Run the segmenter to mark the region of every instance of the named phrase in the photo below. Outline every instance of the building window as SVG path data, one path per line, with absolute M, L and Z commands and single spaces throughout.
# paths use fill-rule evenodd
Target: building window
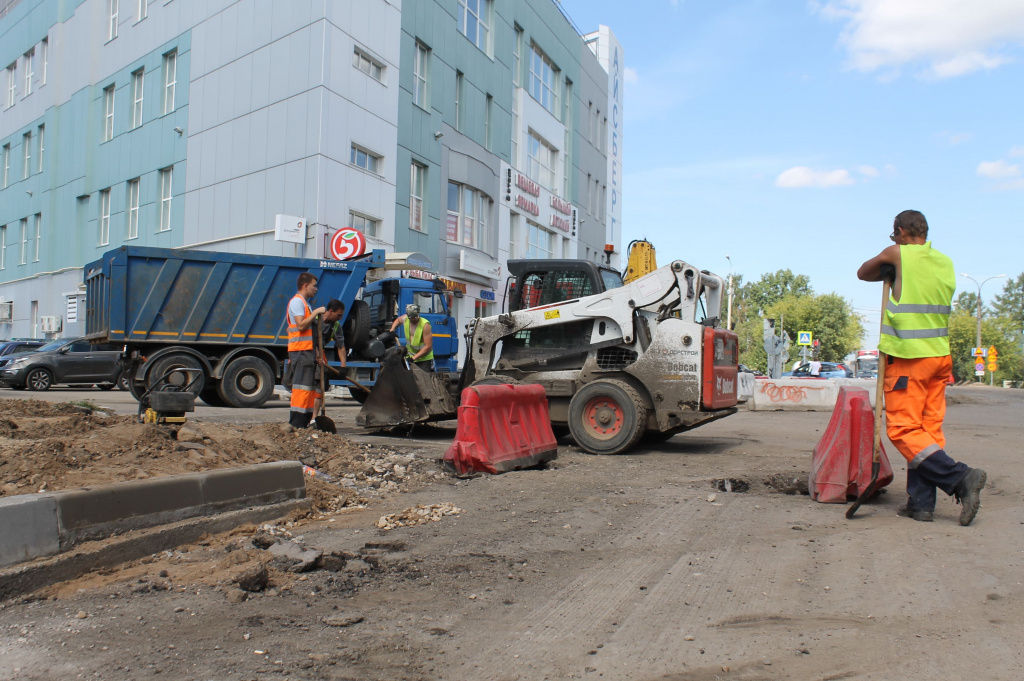
M 555 184 L 555 168 L 557 161 L 557 152 L 531 130 L 528 135 L 527 162 L 527 173 L 528 177 L 553 192 L 557 191 Z
M 383 83 L 384 66 L 376 60 L 370 57 L 357 48 L 355 48 L 353 58 L 353 66 L 378 81 Z
M 424 222 L 424 213 L 425 211 L 424 198 L 426 194 L 426 178 L 427 168 L 419 163 L 413 162 L 411 166 L 410 211 L 410 228 L 417 231 L 426 232 L 426 226 Z
M 24 54 L 23 58 L 24 60 L 25 74 L 23 98 L 31 94 L 32 90 L 32 82 L 34 75 L 34 59 L 35 53 L 34 49 Z
M 6 106 L 7 108 L 12 107 L 15 103 L 16 79 L 16 75 L 17 63 L 15 62 L 6 68 L 7 76 L 7 89 Z
M 462 121 L 463 117 L 462 112 L 463 98 L 464 76 L 462 72 L 456 71 L 455 96 L 455 129 L 461 132 L 462 128 Z
M 474 318 L 481 318 L 493 316 L 493 310 L 495 305 L 493 302 L 481 300 L 475 300 Z
M 600 199 L 600 204 L 598 207 L 599 215 L 599 219 L 604 222 L 606 217 L 607 197 L 607 186 L 603 184 L 601 188 Z
M 448 186 L 446 236 L 447 241 L 469 247 L 484 250 L 486 245 L 486 219 L 491 207 L 491 199 L 486 195 L 467 186 L 449 181 Z
M 148 0 L 138 0 L 137 21 L 140 21 L 148 17 Z
M 518 26 L 515 26 L 513 61 L 512 68 L 512 80 L 514 88 L 518 88 L 520 84 L 521 70 L 521 59 L 523 40 L 523 29 Z
M 11 148 L 10 144 L 4 145 L 2 154 L 3 156 L 2 179 L 2 188 L 6 188 L 9 183 L 10 156 Z
M 23 265 L 27 264 L 28 246 L 28 218 L 24 218 L 20 220 L 21 236 L 21 245 L 20 264 Z
M 31 170 L 31 140 L 32 136 L 31 132 L 23 134 L 23 179 L 27 179 L 29 177 Z
M 543 52 L 535 45 L 531 45 L 529 90 L 532 97 L 551 113 L 555 116 L 558 110 L 557 93 L 557 70 Z
M 115 88 L 113 84 L 103 89 L 104 117 L 102 141 L 107 141 L 111 140 L 113 136 L 114 122 L 114 102 Z
M 163 60 L 164 81 L 163 96 L 163 114 L 167 114 L 173 112 L 175 107 L 176 67 L 176 51 L 172 51 L 164 55 Z
M 45 85 L 47 81 L 47 73 L 49 50 L 49 45 L 48 38 L 44 38 L 41 45 L 42 53 L 42 63 L 41 84 Z
M 380 220 L 368 217 L 354 212 L 350 212 L 350 226 L 355 229 L 361 232 L 366 236 L 371 237 L 379 237 Z
M 375 174 L 380 174 L 381 157 L 352 144 L 350 162 L 351 164 Z
M 100 191 L 100 215 L 99 224 L 98 245 L 105 246 L 109 244 L 110 201 L 110 188 Z
M 472 43 L 485 53 L 489 53 L 490 17 L 492 0 L 458 0 L 458 13 L 457 22 L 459 32 L 466 36 Z
M 39 262 L 40 260 L 41 241 L 42 229 L 42 213 L 37 213 L 34 217 L 35 228 L 34 233 L 34 251 L 33 262 Z
M 560 251 L 558 241 L 559 237 L 543 228 L 531 222 L 527 221 L 526 226 L 526 247 L 522 257 L 533 259 L 551 259 L 555 253 Z
M 415 49 L 414 64 L 413 103 L 425 109 L 428 107 L 427 95 L 428 97 L 428 82 L 429 52 L 427 48 L 418 42 Z
M 108 41 L 117 37 L 119 0 L 108 0 L 109 22 Z
M 484 123 L 485 127 L 484 142 L 485 148 L 490 152 L 492 145 L 493 113 L 493 97 L 489 93 L 486 97 L 485 106 L 485 119 Z
M 45 146 L 44 148 L 45 132 L 45 124 L 38 126 L 38 148 L 37 171 L 41 173 L 45 167 L 43 163 Z
M 138 237 L 139 200 L 140 190 L 140 177 L 127 182 L 127 220 L 126 239 L 134 239 Z
M 172 168 L 167 168 L 159 171 L 160 203 L 160 212 L 159 227 L 158 231 L 163 232 L 171 229 L 171 211 L 172 189 Z
M 144 83 L 144 70 L 140 69 L 132 73 L 132 103 L 130 127 L 134 129 L 142 125 L 143 121 L 142 113 L 143 109 Z
M 6 269 L 7 232 L 7 226 L 0 226 L 0 270 Z
M 511 143 L 511 154 L 510 158 L 511 164 L 518 169 L 520 165 L 518 154 L 519 150 L 519 144 L 518 142 L 520 121 L 519 117 L 518 94 L 514 91 L 512 99 Z

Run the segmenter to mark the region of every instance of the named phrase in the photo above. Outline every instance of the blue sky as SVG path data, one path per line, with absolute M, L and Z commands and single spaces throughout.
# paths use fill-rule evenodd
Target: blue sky
M 1024 0 L 633 0 L 563 0 L 563 7 L 585 33 L 608 24 L 621 42 L 626 56 L 623 241 L 647 237 L 658 249 L 659 262 L 680 258 L 724 275 L 729 271 L 726 254 L 748 281 L 784 267 L 809 276 L 817 292 L 835 291 L 852 301 L 869 328 L 877 328 L 881 286 L 857 281 L 858 265 L 887 246 L 894 215 L 907 208 L 921 210 L 928 218 L 935 247 L 953 257 L 957 270 L 979 279 L 1005 272 L 1010 278 L 1024 271 Z M 1003 281 L 986 283 L 982 295 L 989 302 Z M 974 284 L 960 276 L 960 290 L 975 290 Z

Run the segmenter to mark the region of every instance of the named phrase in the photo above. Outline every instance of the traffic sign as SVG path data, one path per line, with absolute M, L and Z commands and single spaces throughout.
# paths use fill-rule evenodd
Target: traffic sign
M 812 336 L 812 332 L 808 331 L 798 331 L 798 345 L 803 346 L 811 346 L 813 342 Z
M 977 361 L 975 364 L 975 372 L 977 376 L 983 376 L 985 372 L 985 364 L 981 361 Z
M 995 362 L 990 361 L 987 366 L 988 371 L 990 372 L 994 372 L 998 370 L 998 364 Z
M 360 232 L 352 228 L 342 228 L 335 233 L 332 238 L 330 244 L 331 255 L 337 260 L 347 260 L 361 255 L 365 252 L 367 243 L 364 235 Z
M 980 347 L 972 348 L 972 357 L 985 357 L 988 351 L 986 348 Z
M 996 347 L 993 345 L 988 348 L 988 356 L 991 358 L 995 358 L 999 355 L 998 354 Z

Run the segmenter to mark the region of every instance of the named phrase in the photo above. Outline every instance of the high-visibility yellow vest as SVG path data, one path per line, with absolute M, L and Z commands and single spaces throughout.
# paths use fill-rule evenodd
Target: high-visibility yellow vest
M 313 350 L 313 345 L 312 326 L 304 330 L 300 330 L 297 325 L 298 319 L 293 323 L 291 316 L 286 309 L 286 321 L 288 325 L 288 352 L 309 350 Z M 302 301 L 306 317 L 311 314 L 311 310 L 305 299 L 301 296 L 295 295 L 292 300 L 298 298 Z
M 949 355 L 948 324 L 952 299 L 956 286 L 955 271 L 951 258 L 932 248 L 930 241 L 922 245 L 913 244 L 900 246 L 902 279 L 901 297 L 897 302 L 891 294 L 885 310 L 878 349 L 888 355 L 903 358 L 941 357 Z
M 424 329 L 429 322 L 424 318 L 420 317 L 414 330 L 410 334 L 410 322 L 407 316 L 404 322 L 404 332 L 406 340 L 407 354 L 411 359 L 423 346 L 423 342 L 422 338 Z M 426 361 L 435 359 L 431 348 L 431 351 L 415 361 Z

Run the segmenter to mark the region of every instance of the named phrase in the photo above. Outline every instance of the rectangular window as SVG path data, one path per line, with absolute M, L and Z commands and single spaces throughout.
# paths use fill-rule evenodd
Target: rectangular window
M 109 244 L 110 201 L 110 188 L 100 191 L 100 209 L 99 224 L 98 245 L 105 246 Z
M 600 141 L 598 146 L 601 151 L 605 151 L 607 147 L 607 117 L 602 119 L 600 133 Z
M 133 129 L 142 125 L 143 119 L 142 115 L 143 111 L 144 79 L 144 70 L 140 69 L 132 73 L 132 103 L 130 127 Z
M 601 188 L 599 211 L 599 220 L 604 221 L 606 217 L 607 197 L 607 186 L 603 185 Z
M 138 0 L 137 21 L 140 21 L 148 17 L 148 0 Z
M 490 14 L 492 0 L 458 0 L 457 29 L 482 51 L 489 54 Z
M 35 226 L 34 235 L 34 249 L 33 262 L 39 262 L 40 260 L 41 241 L 42 231 L 42 213 L 37 213 L 34 217 Z
M 49 45 L 48 38 L 44 38 L 42 41 L 42 63 L 41 84 L 45 85 L 47 81 L 47 74 L 49 50 Z
M 555 183 L 555 174 L 554 170 L 557 160 L 557 152 L 531 130 L 528 135 L 527 162 L 527 176 L 552 192 L 557 191 Z
M 3 145 L 2 160 L 3 164 L 2 171 L 2 188 L 6 188 L 9 183 L 10 156 L 11 148 L 10 144 Z
M 413 103 L 425 109 L 428 105 L 427 97 L 428 93 L 429 52 L 426 47 L 417 42 L 415 50 L 414 61 Z
M 104 111 L 102 140 L 107 141 L 111 140 L 113 136 L 114 122 L 114 98 L 115 88 L 113 84 L 103 89 L 103 101 Z
M 370 57 L 357 48 L 355 48 L 353 58 L 353 66 L 378 81 L 383 82 L 384 67 L 376 60 Z
M 410 228 L 417 231 L 426 232 L 426 227 L 424 217 L 425 209 L 424 200 L 426 193 L 426 177 L 427 167 L 414 162 L 411 165 L 410 206 Z
M 7 78 L 7 89 L 6 106 L 7 108 L 12 107 L 15 103 L 16 81 L 16 75 L 17 63 L 15 62 L 6 68 Z
M 380 174 L 381 157 L 352 144 L 350 162 L 351 164 L 376 174 Z
M 530 64 L 530 74 L 529 89 L 531 96 L 553 115 L 557 115 L 558 110 L 557 91 L 557 75 L 558 71 L 543 52 L 535 45 L 531 45 Z
M 512 165 L 517 168 L 521 167 L 518 155 L 519 147 L 518 139 L 519 135 L 519 121 L 518 92 L 514 90 L 512 100 L 512 115 L 511 138 L 511 153 L 510 160 Z
M 527 230 L 526 250 L 525 257 L 532 259 L 551 259 L 555 252 L 557 235 L 551 233 L 538 225 L 531 222 L 527 221 Z
M 486 97 L 485 108 L 485 125 L 484 144 L 486 149 L 490 152 L 492 145 L 493 113 L 493 97 L 489 93 Z
M 171 229 L 171 212 L 172 190 L 172 168 L 167 168 L 159 171 L 160 203 L 160 212 L 159 227 L 158 231 L 163 232 Z
M 514 88 L 518 88 L 520 84 L 521 70 L 521 59 L 523 40 L 523 29 L 515 25 L 514 48 L 512 70 L 512 80 Z
M 495 305 L 493 302 L 481 300 L 475 300 L 474 318 L 481 318 L 493 316 L 493 310 Z
M 32 90 L 32 83 L 34 76 L 34 61 L 35 51 L 33 49 L 23 55 L 25 71 L 23 98 L 31 94 Z
M 464 73 L 458 71 L 456 72 L 455 93 L 455 129 L 461 132 L 462 128 L 462 112 L 461 110 L 463 99 Z
M 600 133 L 600 126 L 599 122 L 601 118 L 601 113 L 599 109 L 595 109 L 593 127 L 594 138 L 593 141 L 595 147 L 600 151 L 602 147 L 602 143 Z
M 6 269 L 7 231 L 7 226 L 0 226 L 0 270 Z
M 44 152 L 45 148 L 44 144 L 45 136 L 45 124 L 38 126 L 38 148 L 37 171 L 41 173 L 44 168 Z
M 355 229 L 361 232 L 366 236 L 371 237 L 379 237 L 379 231 L 380 221 L 354 212 L 350 212 L 350 226 Z
M 117 37 L 119 0 L 108 0 L 109 27 L 108 36 L 108 41 Z
M 136 178 L 127 182 L 127 220 L 126 239 L 134 239 L 138 237 L 139 208 L 140 178 Z
M 31 132 L 23 134 L 23 179 L 27 179 L 29 177 L 31 170 L 31 140 L 32 136 Z
M 23 265 L 27 264 L 28 246 L 28 218 L 24 218 L 20 221 L 21 235 L 21 245 L 20 264 Z
M 163 60 L 164 81 L 163 96 L 163 114 L 167 114 L 173 112 L 175 108 L 176 66 L 176 51 L 172 51 L 164 55 Z
M 486 245 L 486 219 L 490 212 L 492 203 L 488 196 L 467 186 L 448 182 L 446 236 L 446 241 L 469 247 L 484 250 Z

